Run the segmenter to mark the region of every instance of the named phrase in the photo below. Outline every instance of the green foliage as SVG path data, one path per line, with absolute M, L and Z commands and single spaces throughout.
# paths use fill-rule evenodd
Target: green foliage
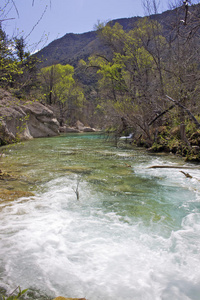
M 0 25 L 0 79 L 0 86 L 4 86 L 12 82 L 13 80 L 13 76 L 22 74 L 23 72 L 20 70 L 19 63 L 15 58 L 13 53 L 11 49 L 12 49 L 12 41 L 8 39 L 5 33 L 2 29 L 1 26 L 1 22 Z
M 28 289 L 22 290 L 21 289 L 19 285 L 11 294 L 7 296 L 1 295 L 0 296 L 2 299 L 3 300 L 17 300 L 28 291 Z M 16 294 L 17 290 L 19 290 L 18 293 L 17 292 Z
M 36 57 L 31 56 L 31 54 L 26 51 L 26 47 L 25 38 L 21 37 L 10 39 L 9 40 L 6 34 L 3 30 L 0 22 L 0 87 L 7 88 L 11 88 L 19 91 L 18 94 L 21 98 L 23 93 L 27 94 L 35 87 L 37 83 L 36 78 L 37 68 L 36 66 L 39 61 Z
M 46 98 L 47 103 L 51 105 L 52 104 L 58 102 L 64 103 L 67 99 L 67 96 L 75 82 L 73 78 L 74 73 L 74 69 L 72 66 L 68 65 L 63 66 L 63 65 L 58 64 L 52 66 L 43 68 L 41 71 L 40 78 L 42 83 L 42 87 L 44 91 L 44 95 Z
M 74 68 L 70 65 L 62 65 L 58 64 L 52 66 L 43 68 L 40 75 L 45 93 L 44 94 L 46 97 L 47 103 L 52 104 L 52 103 L 56 103 L 58 102 L 64 104 L 71 98 L 76 97 L 77 103 L 75 104 L 80 104 L 80 100 L 82 102 L 83 94 L 80 89 L 76 86 L 76 83 L 73 77 L 74 73 Z
M 179 141 L 184 138 L 180 134 L 180 124 L 186 123 L 186 134 L 190 136 L 195 130 L 195 124 L 187 121 L 184 110 L 177 106 L 168 109 L 168 103 L 165 96 L 168 93 L 184 106 L 191 109 L 198 109 L 199 105 L 199 72 L 198 68 L 199 64 L 198 47 L 199 42 L 195 36 L 191 36 L 188 28 L 177 28 L 177 33 L 173 32 L 167 39 L 164 37 L 162 25 L 152 18 L 141 18 L 130 31 L 125 31 L 119 23 L 111 23 L 99 27 L 98 34 L 104 44 L 110 48 L 111 52 L 106 55 L 94 55 L 89 58 L 88 67 L 93 67 L 98 76 L 98 90 L 99 104 L 96 111 L 105 114 L 105 119 L 109 121 L 108 126 L 112 126 L 111 123 L 116 124 L 117 117 L 119 125 L 118 131 L 120 132 L 121 116 L 125 117 L 127 125 L 138 129 L 138 137 L 143 136 L 147 138 L 149 144 L 153 145 L 154 139 L 157 141 L 153 147 L 156 149 L 165 148 L 174 150 L 179 148 Z M 159 126 L 169 128 L 165 132 L 153 134 L 152 126 L 159 128 Z M 157 122 L 157 117 L 162 116 Z
M 113 112 L 117 112 L 119 114 L 125 113 L 132 114 L 136 109 L 139 113 L 138 107 L 140 106 L 140 114 L 141 112 L 141 108 L 146 100 L 146 106 L 152 94 L 152 79 L 158 77 L 156 68 L 157 66 L 154 55 L 152 53 L 146 46 L 146 40 L 152 39 L 153 33 L 158 43 L 164 43 L 165 39 L 159 35 L 160 26 L 156 22 L 152 22 L 153 24 L 151 30 L 149 29 L 150 25 L 148 20 L 144 19 L 143 21 L 140 21 L 136 27 L 128 32 L 124 31 L 122 26 L 120 24 L 116 23 L 112 26 L 108 24 L 99 31 L 99 35 L 112 50 L 113 52 L 113 56 L 108 58 L 102 55 L 91 56 L 89 59 L 89 67 L 93 67 L 95 69 L 99 79 L 98 82 L 98 87 L 101 104 L 103 103 L 107 106 L 113 102 Z
M 76 82 L 74 78 L 74 67 L 70 65 L 64 65 L 59 64 L 48 67 L 42 68 L 40 73 L 41 87 L 41 91 L 47 103 L 51 105 L 54 104 L 59 105 L 60 109 L 60 119 L 66 119 L 66 111 L 68 111 L 68 118 L 71 118 L 74 113 L 74 110 L 81 108 L 84 100 L 84 94 L 82 90 Z
M 186 120 L 186 133 L 190 135 L 191 136 L 195 131 L 196 133 L 196 125 L 192 122 L 190 121 L 192 120 Z M 196 115 L 198 116 L 195 116 L 195 117 L 200 124 L 200 116 Z

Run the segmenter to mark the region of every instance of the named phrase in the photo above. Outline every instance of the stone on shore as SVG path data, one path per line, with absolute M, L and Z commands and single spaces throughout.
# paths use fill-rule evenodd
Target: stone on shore
M 78 129 L 79 131 L 86 132 L 95 132 L 96 130 L 95 129 L 88 126 L 86 126 L 82 123 L 79 121 L 76 122 L 76 127 L 75 125 L 76 129 Z
M 63 126 L 59 128 L 59 131 L 62 133 L 79 133 L 81 132 L 77 129 L 73 127 L 71 127 Z

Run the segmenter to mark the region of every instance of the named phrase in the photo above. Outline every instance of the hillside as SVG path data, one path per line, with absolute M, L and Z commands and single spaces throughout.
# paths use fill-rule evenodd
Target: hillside
M 55 40 L 41 50 L 35 55 L 42 60 L 42 67 L 47 66 L 58 63 L 63 64 L 70 64 L 76 67 L 80 59 L 86 60 L 91 54 L 104 52 L 109 49 L 105 45 L 99 39 L 96 31 L 92 31 L 81 34 L 68 33 L 62 37 Z M 168 10 L 160 14 L 155 14 L 150 16 L 150 19 L 158 21 L 162 25 L 163 29 L 163 34 L 167 39 L 174 28 L 177 19 L 177 15 L 179 15 L 179 19 L 184 18 L 185 11 L 183 6 L 172 10 Z M 123 26 L 123 30 L 127 31 L 131 30 L 139 19 L 142 19 L 142 17 L 133 17 L 127 18 L 116 19 L 109 22 L 113 26 L 116 22 Z M 200 4 L 190 6 L 190 12 L 193 12 Z
M 70 33 L 52 42 L 47 46 L 37 53 L 37 57 L 43 60 L 45 66 L 59 63 L 64 64 L 68 63 L 74 65 L 80 58 L 84 58 L 91 54 L 93 50 L 96 45 L 97 36 L 95 31 L 82 34 L 76 34 Z
M 82 59 L 86 60 L 91 54 L 98 53 L 102 53 L 103 50 L 106 50 L 106 48 L 99 39 L 96 31 L 92 31 L 81 34 L 77 34 L 69 33 L 60 38 L 55 40 L 41 50 L 37 53 L 37 57 L 43 61 L 42 66 L 48 66 L 59 63 L 62 64 L 70 64 L 76 67 L 79 60 Z M 172 20 L 175 11 L 167 11 L 161 14 L 152 15 L 150 18 L 157 20 L 158 22 L 162 24 L 167 35 L 169 22 L 170 18 Z M 141 17 L 134 17 L 130 18 L 123 18 L 110 21 L 109 23 L 113 25 L 117 22 L 122 25 L 124 30 L 128 31 L 134 27 L 136 23 Z

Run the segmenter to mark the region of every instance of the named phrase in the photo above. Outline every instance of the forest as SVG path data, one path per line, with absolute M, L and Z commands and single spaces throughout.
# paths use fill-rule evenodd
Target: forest
M 0 87 L 10 92 L 21 101 L 31 100 L 40 102 L 52 108 L 55 113 L 60 125 L 74 126 L 75 122 L 79 120 L 87 125 L 104 131 L 117 142 L 120 136 L 127 136 L 132 133 L 131 144 L 145 147 L 154 152 L 160 151 L 171 152 L 186 157 L 187 160 L 200 161 L 200 57 L 199 53 L 200 37 L 200 4 L 193 5 L 184 1 L 173 7 L 173 19 L 169 22 L 167 30 L 158 21 L 151 17 L 156 11 L 156 7 L 152 7 L 147 0 L 146 5 L 149 15 L 138 20 L 130 30 L 124 30 L 122 25 L 118 23 L 97 23 L 96 32 L 104 50 L 100 53 L 96 53 L 85 59 L 81 59 L 75 67 L 69 64 L 56 64 L 45 66 L 41 59 L 27 51 L 26 39 L 22 36 L 9 39 L 3 28 L 3 15 L 6 11 L 2 9 L 2 20 L 0 24 L 0 57 L 1 71 Z

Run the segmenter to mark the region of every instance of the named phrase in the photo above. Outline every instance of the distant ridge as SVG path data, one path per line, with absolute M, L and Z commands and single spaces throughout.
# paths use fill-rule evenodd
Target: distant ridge
M 70 64 L 76 67 L 80 59 L 88 60 L 86 59 L 94 53 L 101 52 L 104 47 L 98 37 L 96 31 L 91 31 L 86 33 L 78 34 L 68 33 L 62 37 L 55 40 L 34 55 L 38 56 L 37 57 L 43 61 L 42 66 L 48 66 L 59 63 L 62 64 Z M 134 27 L 134 25 L 141 17 L 134 17 L 130 18 L 123 18 L 110 21 L 109 23 L 114 25 L 117 21 L 121 26 L 122 25 L 124 30 L 129 30 Z
M 100 53 L 107 48 L 102 43 L 98 37 L 96 31 L 85 32 L 87 33 L 78 34 L 68 33 L 62 37 L 55 40 L 38 52 L 36 56 L 43 61 L 42 66 L 49 66 L 55 64 L 70 64 L 76 67 L 80 59 L 86 60 L 91 55 L 95 53 Z M 166 37 L 169 32 L 169 27 L 174 18 L 176 14 L 176 9 L 172 10 L 168 10 L 162 13 L 158 14 L 151 15 L 150 18 L 157 21 L 162 24 L 164 30 L 163 33 Z M 113 25 L 117 22 L 122 25 L 124 30 L 128 31 L 133 28 L 138 20 L 144 17 L 133 17 L 131 18 L 122 18 L 110 21 L 109 24 Z M 184 15 L 184 6 L 180 8 Z

